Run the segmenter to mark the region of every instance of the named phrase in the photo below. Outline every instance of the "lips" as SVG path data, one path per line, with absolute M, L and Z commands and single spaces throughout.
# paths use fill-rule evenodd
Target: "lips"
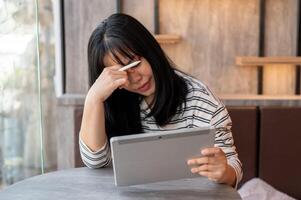
M 136 90 L 139 90 L 137 91 L 143 92 L 147 91 L 150 87 L 150 81 L 148 81 Z

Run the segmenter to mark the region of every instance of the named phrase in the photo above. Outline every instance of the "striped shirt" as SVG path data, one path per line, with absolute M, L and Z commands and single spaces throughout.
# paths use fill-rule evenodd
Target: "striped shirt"
M 238 157 L 231 130 L 232 123 L 229 115 L 223 103 L 216 97 L 214 95 L 207 86 L 200 81 L 183 73 L 176 71 L 179 76 L 183 77 L 187 85 L 188 91 L 186 98 L 186 107 L 184 111 L 179 109 L 170 121 L 169 123 L 161 127 L 156 124 L 154 117 L 145 118 L 150 111 L 147 104 L 143 99 L 140 105 L 141 111 L 141 118 L 142 128 L 144 132 L 152 132 L 188 128 L 212 126 L 216 128 L 215 142 L 214 146 L 222 149 L 226 156 L 229 165 L 232 166 L 236 174 L 236 187 L 242 178 L 242 165 Z M 80 150 L 82 159 L 85 165 L 90 168 L 98 168 L 106 166 L 111 163 L 111 155 L 108 142 L 100 149 L 95 152 L 91 151 L 80 138 L 79 142 Z

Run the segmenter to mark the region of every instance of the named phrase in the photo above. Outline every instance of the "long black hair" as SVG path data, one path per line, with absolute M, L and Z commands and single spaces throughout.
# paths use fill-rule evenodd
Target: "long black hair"
M 155 92 L 154 99 L 151 111 L 147 117 L 153 116 L 159 126 L 165 126 L 175 114 L 178 109 L 184 109 L 186 94 L 187 96 L 187 86 L 184 80 L 174 72 L 174 65 L 165 54 L 156 40 L 152 35 L 141 23 L 131 16 L 124 14 L 113 14 L 96 27 L 89 39 L 88 48 L 89 82 L 90 86 L 92 86 L 105 67 L 103 61 L 105 56 L 109 53 L 113 55 L 113 59 L 120 64 L 124 64 L 118 56 L 119 55 L 123 56 L 131 60 L 136 56 L 145 58 L 149 63 L 152 69 L 156 87 Z M 104 103 L 105 109 L 105 125 L 107 136 L 109 137 L 139 133 L 143 132 L 141 123 L 140 112 L 140 104 L 143 97 L 138 94 L 130 92 L 124 89 L 117 89 L 112 94 Z

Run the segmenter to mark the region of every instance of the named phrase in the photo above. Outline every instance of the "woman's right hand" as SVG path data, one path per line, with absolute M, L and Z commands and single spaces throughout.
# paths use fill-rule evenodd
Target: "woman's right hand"
M 89 90 L 88 95 L 91 95 L 99 101 L 104 102 L 113 92 L 115 90 L 118 88 L 122 88 L 124 85 L 128 84 L 128 76 L 126 71 L 117 71 L 123 66 L 117 65 L 113 65 L 115 66 L 105 67 L 104 69 L 100 75 Z

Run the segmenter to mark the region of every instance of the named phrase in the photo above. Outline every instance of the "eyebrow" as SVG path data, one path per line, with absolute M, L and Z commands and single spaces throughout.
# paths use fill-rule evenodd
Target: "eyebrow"
M 128 59 L 130 60 L 126 63 L 124 64 L 127 65 L 133 62 L 140 60 L 138 56 L 138 60 L 135 60 L 136 57 L 132 58 L 134 59 Z M 137 67 L 139 65 L 138 63 Z
M 133 60 L 129 60 L 125 65 L 127 65 L 133 62 Z
M 122 59 L 121 59 L 117 56 L 116 58 L 113 53 L 113 58 L 112 56 L 113 61 L 122 65 L 125 66 L 133 62 L 137 61 L 136 59 L 137 57 L 139 61 L 140 56 L 137 56 L 135 55 L 131 58 L 127 56 L 124 56 L 124 58 L 128 58 L 125 60 L 129 60 L 127 62 L 123 62 Z

